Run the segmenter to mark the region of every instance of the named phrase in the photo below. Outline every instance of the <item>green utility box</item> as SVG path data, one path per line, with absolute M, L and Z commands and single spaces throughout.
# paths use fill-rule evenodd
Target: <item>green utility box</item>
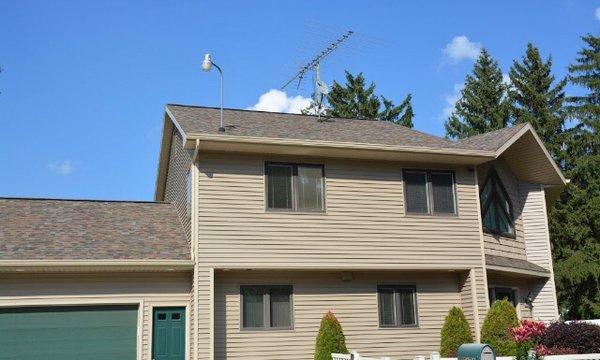
M 487 344 L 478 344 L 473 343 L 469 344 L 464 344 L 460 346 L 457 352 L 457 360 L 495 360 L 496 358 L 495 352 L 491 346 Z

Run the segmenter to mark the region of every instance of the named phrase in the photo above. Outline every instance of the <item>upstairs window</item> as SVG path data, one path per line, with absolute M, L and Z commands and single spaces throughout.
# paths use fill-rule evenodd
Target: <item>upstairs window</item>
M 514 236 L 514 225 L 512 204 L 506 191 L 495 170 L 492 168 L 482 188 L 480 195 L 481 207 L 481 211 L 483 222 L 483 227 L 486 232 L 510 237 Z
M 322 165 L 287 164 L 283 163 L 267 163 L 265 168 L 266 178 L 266 206 L 268 210 L 279 211 L 314 212 L 322 212 L 325 210 L 324 199 L 324 173 Z
M 403 174 L 405 193 L 406 212 L 412 214 L 457 214 L 456 206 L 455 187 L 454 173 L 446 171 L 405 170 Z

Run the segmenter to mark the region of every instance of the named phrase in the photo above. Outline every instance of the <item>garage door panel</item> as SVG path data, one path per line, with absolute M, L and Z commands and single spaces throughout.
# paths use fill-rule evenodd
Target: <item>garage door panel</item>
M 96 307 L 65 307 L 0 309 L 0 341 L 0 359 L 46 359 L 53 358 L 65 360 L 76 359 L 125 359 L 136 359 L 137 319 L 137 306 L 98 306 Z

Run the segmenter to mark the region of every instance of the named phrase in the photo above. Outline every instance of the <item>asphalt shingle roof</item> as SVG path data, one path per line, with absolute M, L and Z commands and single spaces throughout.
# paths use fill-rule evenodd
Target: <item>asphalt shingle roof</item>
M 75 200 L 33 199 L 0 198 L 0 260 L 185 260 L 190 260 L 189 245 L 174 206 L 168 203 Z
M 318 118 L 318 116 L 234 109 L 224 109 L 224 124 L 226 128 L 225 134 L 231 136 L 256 137 L 288 139 L 329 141 L 384 145 L 424 147 L 442 149 L 454 149 L 494 151 L 501 146 L 520 129 L 522 125 L 468 138 L 458 142 L 425 133 L 384 121 L 369 121 L 354 119 L 326 118 Z M 167 109 L 187 135 L 196 134 L 219 135 L 218 129 L 220 125 L 220 108 L 203 107 L 173 104 L 168 104 Z
M 550 274 L 550 271 L 540 266 L 524 260 L 492 255 L 485 255 L 486 264 L 490 266 L 497 266 L 507 268 L 511 268 Z

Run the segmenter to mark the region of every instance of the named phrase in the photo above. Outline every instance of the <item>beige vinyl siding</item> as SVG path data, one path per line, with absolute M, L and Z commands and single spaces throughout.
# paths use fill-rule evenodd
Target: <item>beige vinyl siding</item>
M 477 204 L 474 183 L 474 174 L 464 167 L 456 170 L 459 215 L 455 216 L 412 216 L 404 214 L 403 191 L 401 176 L 403 167 L 423 167 L 418 164 L 404 164 L 312 159 L 308 158 L 284 158 L 204 153 L 199 156 L 199 263 L 216 268 L 325 268 L 412 268 L 416 269 L 457 267 L 457 257 L 461 267 L 482 267 Z M 292 161 L 325 165 L 326 214 L 265 212 L 264 161 Z
M 341 322 L 346 338 L 348 349 L 359 351 L 362 355 L 374 357 L 389 356 L 393 359 L 411 359 L 418 354 L 427 354 L 432 351 L 439 351 L 440 332 L 445 317 L 450 307 L 461 304 L 459 289 L 459 274 L 447 272 L 354 272 L 352 281 L 341 281 L 341 272 L 261 271 L 228 271 L 216 272 L 215 291 L 215 359 L 245 359 L 252 360 L 309 359 L 313 357 L 316 337 L 321 318 L 327 311 L 332 310 Z M 257 331 L 240 330 L 240 285 L 266 284 L 293 285 L 293 330 Z M 419 327 L 393 328 L 379 328 L 377 290 L 377 284 L 416 284 Z
M 182 137 L 176 128 L 173 128 L 169 157 L 169 162 L 166 181 L 164 201 L 173 203 L 175 206 L 185 232 L 189 239 L 191 239 L 191 226 L 190 215 L 188 212 L 186 196 L 187 196 L 187 176 L 191 166 L 193 153 L 189 150 L 183 148 Z
M 535 264 L 550 270 L 551 274 L 550 278 L 546 281 L 539 281 L 531 288 L 534 299 L 532 316 L 536 319 L 548 322 L 553 321 L 558 319 L 558 310 L 554 280 L 550 241 L 549 234 L 544 190 L 541 185 L 536 184 L 520 183 L 521 202 L 523 203 L 523 223 L 526 245 L 527 260 Z
M 498 160 L 478 166 L 478 177 L 481 190 L 488 177 L 490 169 L 494 167 L 498 175 L 508 194 L 513 207 L 515 234 L 515 238 L 505 237 L 484 232 L 485 254 L 509 257 L 525 260 L 526 258 L 524 233 L 523 235 L 522 204 L 519 192 L 519 182 L 510 169 L 507 163 L 502 159 Z
M 0 280 L 0 307 L 29 306 L 45 306 L 73 304 L 112 304 L 141 303 L 142 309 L 140 322 L 141 326 L 139 345 L 141 353 L 139 359 L 151 360 L 152 314 L 152 306 L 189 306 L 189 300 L 191 277 L 186 273 L 100 273 L 98 274 L 3 274 Z
M 194 329 L 197 343 L 195 360 L 207 360 L 212 359 L 212 350 L 213 336 L 212 325 L 214 297 L 214 293 L 213 286 L 214 282 L 213 269 L 203 267 L 196 265 L 194 282 L 197 284 L 195 294 L 197 297 L 195 307 L 198 311 L 194 315 L 195 324 Z

